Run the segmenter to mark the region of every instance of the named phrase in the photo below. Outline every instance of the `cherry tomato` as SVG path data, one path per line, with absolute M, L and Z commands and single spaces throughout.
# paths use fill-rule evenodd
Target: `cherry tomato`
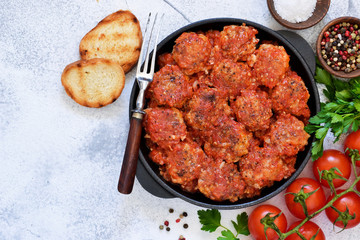
M 314 192 L 317 188 L 318 190 L 308 197 L 305 201 L 307 208 L 309 216 L 310 215 L 318 210 L 323 207 L 326 203 L 326 199 L 324 191 L 319 182 L 313 179 L 309 178 L 298 178 L 290 184 L 286 191 L 285 200 L 287 206 L 290 212 L 296 217 L 302 219 L 306 217 L 303 209 L 300 203 L 295 201 L 295 196 L 288 193 L 299 193 L 303 186 L 304 188 L 304 193 Z
M 352 149 L 356 149 L 360 151 L 360 130 L 353 132 L 349 134 L 346 138 L 344 142 L 344 150 L 348 156 L 348 151 L 346 151 L 347 148 Z M 356 161 L 356 166 L 360 166 L 360 161 Z
M 271 213 L 269 217 L 272 217 L 280 213 L 281 211 L 280 209 L 272 205 L 261 205 L 259 206 L 253 210 L 249 217 L 248 222 L 249 230 L 252 236 L 255 240 L 266 240 L 266 236 L 268 240 L 277 240 L 278 236 L 276 232 L 272 229 L 268 228 L 265 237 L 264 230 L 264 226 L 260 221 L 262 218 L 266 216 L 266 214 Z M 287 220 L 284 214 L 283 213 L 277 218 L 276 218 L 274 222 L 281 232 L 285 232 L 287 228 Z
M 335 171 L 334 173 L 347 179 L 349 179 L 351 172 L 351 165 L 350 160 L 346 155 L 341 152 L 337 150 L 331 149 L 324 151 L 322 156 L 316 160 L 313 164 L 313 172 L 316 179 L 324 186 L 329 188 L 329 186 L 328 182 L 324 179 L 320 180 L 319 171 L 328 170 L 332 168 L 336 168 L 341 172 Z M 338 179 L 334 179 L 333 182 L 335 188 L 339 187 L 346 183 L 346 181 L 344 180 Z
M 333 206 L 337 209 L 342 212 L 346 212 L 346 206 L 349 210 L 349 214 L 351 215 L 355 214 L 355 219 L 351 220 L 349 220 L 347 225 L 346 228 L 351 228 L 357 226 L 360 222 L 360 198 L 357 194 L 353 192 L 349 192 L 338 199 L 333 203 Z M 339 215 L 335 210 L 330 207 L 325 210 L 325 211 L 328 218 L 332 223 L 339 217 Z M 335 225 L 342 228 L 344 227 L 344 225 L 342 221 L 336 221 Z M 328 201 L 330 201 L 333 197 L 333 195 L 330 195 Z M 339 191 L 338 194 L 342 192 L 344 191 Z
M 315 239 L 313 240 L 324 240 L 326 239 L 324 234 L 322 230 L 318 225 L 313 222 L 309 221 L 307 221 L 304 225 L 299 228 L 299 232 L 308 240 L 310 239 L 318 232 Z M 287 237 L 285 240 L 301 240 L 301 239 L 297 233 L 294 233 Z M 297 226 L 302 222 L 300 221 L 296 221 L 298 222 L 294 222 L 289 228 L 288 231 L 291 230 Z M 319 233 L 318 231 L 319 229 Z

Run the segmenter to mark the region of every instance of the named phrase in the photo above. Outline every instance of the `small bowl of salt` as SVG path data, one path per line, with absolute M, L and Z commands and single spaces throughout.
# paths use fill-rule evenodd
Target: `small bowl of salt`
M 330 0 L 267 0 L 268 7 L 273 17 L 282 25 L 288 28 L 297 30 L 304 29 L 308 28 L 313 26 L 322 20 L 326 14 L 329 8 L 330 4 Z

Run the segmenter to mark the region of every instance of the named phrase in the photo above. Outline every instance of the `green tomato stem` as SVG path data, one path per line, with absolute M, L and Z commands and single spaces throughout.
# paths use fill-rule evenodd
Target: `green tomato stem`
M 307 222 L 330 206 L 332 206 L 335 201 L 344 195 L 350 192 L 354 192 L 358 194 L 360 194 L 360 192 L 355 189 L 355 186 L 358 181 L 359 183 L 360 177 L 360 176 L 358 176 L 356 172 L 356 168 L 355 161 L 351 161 L 353 162 L 353 168 L 355 176 L 356 177 L 354 181 L 350 186 L 350 187 L 338 195 L 336 192 L 334 187 L 334 194 L 335 196 L 320 209 L 313 213 L 313 214 L 306 216 L 306 217 L 301 223 L 291 230 L 287 232 L 283 233 L 280 232 L 279 237 L 279 239 L 283 240 L 290 235 L 294 233 L 297 233 L 302 226 Z M 332 182 L 331 180 L 331 185 L 333 186 Z

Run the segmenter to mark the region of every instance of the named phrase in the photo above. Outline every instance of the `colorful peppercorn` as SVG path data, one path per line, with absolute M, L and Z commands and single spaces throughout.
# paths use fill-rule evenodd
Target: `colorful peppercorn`
M 323 37 L 321 41 L 321 53 L 322 57 L 326 62 L 326 64 L 336 71 L 343 71 L 348 73 L 360 68 L 360 49 L 359 51 L 360 43 L 360 37 L 358 29 L 360 27 L 356 24 L 344 22 L 330 27 L 324 32 Z

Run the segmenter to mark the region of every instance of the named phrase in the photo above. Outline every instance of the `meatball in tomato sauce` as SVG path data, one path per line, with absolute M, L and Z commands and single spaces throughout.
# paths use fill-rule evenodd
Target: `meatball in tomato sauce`
M 192 93 L 192 87 L 189 81 L 189 77 L 183 73 L 177 65 L 166 65 L 157 72 L 155 73 L 152 81 L 146 94 L 147 94 L 148 98 L 151 98 L 151 107 L 156 106 L 164 106 L 171 107 L 182 108 L 185 102 L 191 97 Z
M 224 118 L 221 122 L 218 127 L 214 129 L 207 132 L 204 139 L 205 141 L 204 149 L 206 154 L 216 159 L 220 159 L 230 163 L 239 161 L 242 156 L 248 153 L 248 149 L 252 138 L 252 134 L 245 129 L 244 125 L 240 123 L 228 118 Z
M 178 109 L 174 108 L 149 108 L 144 111 L 146 112 L 143 123 L 146 133 L 145 137 L 150 139 L 153 142 L 164 148 L 170 148 L 186 138 L 187 133 L 186 126 L 182 114 Z
M 285 161 L 272 148 L 266 147 L 265 148 L 259 147 L 255 147 L 248 153 L 239 163 L 240 173 L 244 180 L 248 185 L 258 189 L 268 186 L 272 185 L 274 181 L 279 181 L 290 176 L 295 170 L 294 167 L 296 157 L 292 157 L 292 158 Z
M 252 131 L 265 130 L 269 128 L 270 123 L 272 115 L 272 104 L 266 92 L 258 90 L 259 91 L 253 90 L 242 90 L 240 96 L 238 96 L 231 106 L 235 113 L 237 120 L 245 125 L 248 129 Z
M 198 89 L 190 100 L 185 107 L 185 118 L 187 125 L 194 129 L 204 131 L 213 129 L 213 127 L 220 124 L 223 116 L 232 116 L 233 114 L 230 107 L 226 96 L 223 91 L 218 89 L 214 88 L 203 87 Z
M 253 74 L 257 79 L 260 84 L 270 88 L 273 88 L 285 75 L 289 68 L 289 64 L 290 58 L 283 46 L 277 46 L 270 44 L 263 44 L 256 50 L 255 55 L 256 59 L 253 68 Z
M 228 59 L 223 59 L 223 60 L 214 65 L 211 75 L 211 80 L 214 87 L 221 89 L 226 92 L 228 96 L 233 97 L 239 94 L 242 89 L 256 89 L 257 87 L 256 80 L 252 76 L 250 67 L 245 63 L 239 62 L 234 62 Z
M 229 163 L 219 160 L 212 162 L 208 165 L 201 171 L 200 176 L 198 182 L 199 191 L 209 198 L 215 201 L 221 201 L 228 200 L 232 202 L 236 201 L 244 196 L 245 187 L 245 183 L 242 179 L 238 170 L 235 164 Z
M 275 87 L 271 92 L 270 96 L 273 104 L 273 109 L 277 112 L 281 113 L 282 112 L 289 113 L 298 117 L 302 117 L 306 120 L 308 120 L 310 116 L 310 111 L 307 102 L 310 96 L 308 91 L 302 79 L 293 71 L 289 71 L 286 75 Z
M 176 39 L 174 47 L 172 52 L 173 58 L 178 65 L 187 75 L 191 75 L 198 72 L 207 70 L 207 63 L 210 56 L 211 50 L 211 44 L 206 36 L 202 34 L 198 34 L 193 32 L 186 32 L 182 34 Z
M 270 130 L 264 137 L 264 145 L 272 148 L 280 155 L 291 156 L 296 155 L 300 151 L 304 149 L 308 142 L 308 138 L 311 136 L 304 130 L 304 123 L 295 117 L 289 114 L 281 114 L 273 125 L 270 126 Z
M 221 49 L 225 57 L 232 59 L 235 61 L 246 61 L 249 56 L 256 50 L 256 44 L 260 41 L 255 37 L 258 32 L 254 27 L 242 25 L 243 26 L 231 25 L 229 26 L 225 26 L 221 32 L 220 41 Z
M 170 179 L 174 183 L 178 184 L 188 191 L 193 192 L 197 190 L 197 181 L 200 175 L 201 169 L 206 166 L 208 161 L 207 157 L 201 148 L 194 142 L 189 140 L 186 140 L 173 146 L 171 150 L 167 149 L 158 148 L 152 151 L 149 156 L 155 162 L 159 164 L 164 166 L 162 169 L 162 175 Z

